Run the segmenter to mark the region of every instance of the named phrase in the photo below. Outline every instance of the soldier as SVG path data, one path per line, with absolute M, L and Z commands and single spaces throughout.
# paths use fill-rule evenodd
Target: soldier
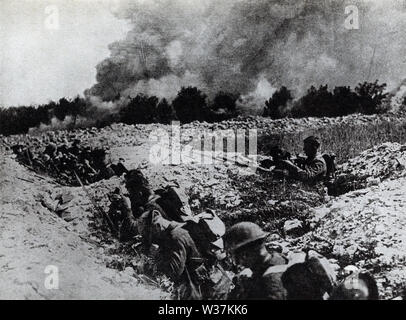
M 129 170 L 125 176 L 125 185 L 128 193 L 122 192 L 122 189 L 117 188 L 111 198 L 111 205 L 110 210 L 113 220 L 118 221 L 117 227 L 122 229 L 121 235 L 123 240 L 131 238 L 138 233 L 136 228 L 137 220 L 145 211 L 153 209 L 157 211 L 166 219 L 171 221 L 184 222 L 191 217 L 191 211 L 187 202 L 181 194 L 173 188 L 168 188 L 168 190 L 161 190 L 159 195 L 153 191 L 148 181 L 140 170 Z
M 334 289 L 332 294 L 329 300 L 379 300 L 379 295 L 377 285 L 375 279 L 368 273 L 359 272 L 355 272 L 346 278 Z
M 336 278 L 335 272 L 332 269 L 327 259 L 326 259 L 314 251 L 308 251 L 303 262 L 295 263 L 288 267 L 282 276 L 282 281 L 284 286 L 287 291 L 287 300 L 326 300 L 331 293 L 335 284 Z
M 107 159 L 107 156 L 105 152 L 103 152 L 100 156 L 100 157 L 96 163 L 98 168 L 100 169 L 98 174 L 98 178 L 101 179 L 109 179 L 114 176 L 115 176 L 115 171 L 114 171 L 112 166 Z
M 285 167 L 289 172 L 289 176 L 302 181 L 310 183 L 314 183 L 318 181 L 322 180 L 326 177 L 327 171 L 327 166 L 325 161 L 321 155 L 318 152 L 320 145 L 319 139 L 314 136 L 308 136 L 304 141 L 304 147 L 303 149 L 305 153 L 307 158 L 300 161 L 296 164 L 293 163 L 289 160 L 282 160 L 282 162 Z
M 119 158 L 119 159 L 118 163 L 114 164 L 110 164 L 111 169 L 115 172 L 113 173 L 119 177 L 123 175 L 124 173 L 128 173 L 128 169 L 126 168 L 124 164 L 125 160 L 123 158 Z
M 159 245 L 157 264 L 158 270 L 165 274 L 174 282 L 177 289 L 178 299 L 196 299 L 209 298 L 213 293 L 213 284 L 210 279 L 209 269 L 217 260 L 223 258 L 218 252 L 222 250 L 221 232 L 206 232 L 204 227 L 198 228 L 202 225 L 210 229 L 208 225 L 201 223 L 199 219 L 194 220 L 190 217 L 188 223 L 172 220 L 171 214 L 166 206 L 164 208 L 157 203 L 158 198 L 151 189 L 147 180 L 139 170 L 130 170 L 126 175 L 126 188 L 130 194 L 124 195 L 117 190 L 116 194 L 115 207 L 121 211 L 116 218 L 111 220 L 121 221 L 119 228 L 122 240 L 128 240 L 136 236 L 140 236 L 147 253 L 153 244 Z M 218 225 L 218 220 L 213 218 L 214 223 Z M 217 226 L 211 229 L 222 229 Z M 178 205 L 182 205 L 182 201 L 178 201 Z M 193 232 L 198 229 L 203 232 Z M 110 217 L 115 212 L 110 212 Z M 211 235 L 205 237 L 206 233 Z
M 276 252 L 270 253 L 265 246 L 265 240 L 268 234 L 261 229 L 257 224 L 250 222 L 241 222 L 232 226 L 226 233 L 223 238 L 225 243 L 225 246 L 232 260 L 234 265 L 239 265 L 252 270 L 252 276 L 241 283 L 236 282 L 236 286 L 229 296 L 230 299 L 261 299 L 282 300 L 286 299 L 287 292 L 283 286 L 281 279 L 283 273 L 286 269 L 287 258 Z
M 153 209 L 157 210 L 164 218 L 168 218 L 167 214 L 161 206 L 156 203 L 156 197 L 148 181 L 140 170 L 130 170 L 125 176 L 125 185 L 128 193 L 126 193 L 117 188 L 111 198 L 110 214 L 112 215 L 112 220 L 116 222 L 118 230 L 120 230 L 121 240 L 128 240 L 137 235 L 138 235 L 137 220 L 145 211 Z
M 157 253 L 157 269 L 166 275 L 175 283 L 177 299 L 195 300 L 224 297 L 228 292 L 229 286 L 225 288 L 217 285 L 218 283 L 211 279 L 211 272 L 213 272 L 217 263 L 225 257 L 221 253 L 223 248 L 222 233 L 212 232 L 219 229 L 218 224 L 222 225 L 225 230 L 224 225 L 221 220 L 211 219 L 218 226 L 212 226 L 210 231 L 206 230 L 199 221 L 204 221 L 203 224 L 210 228 L 205 222 L 210 221 L 205 219 L 195 221 L 191 219 L 183 223 L 169 220 L 165 218 L 156 210 L 152 209 L 143 213 L 138 222 L 138 230 L 144 242 L 145 247 L 148 248 L 153 244 L 159 245 L 159 249 Z M 217 267 L 224 272 L 220 266 Z M 199 232 L 195 232 L 198 228 Z

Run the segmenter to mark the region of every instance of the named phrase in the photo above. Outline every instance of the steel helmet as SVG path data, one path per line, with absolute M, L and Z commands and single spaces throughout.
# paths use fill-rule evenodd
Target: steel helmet
M 125 180 L 127 185 L 133 185 L 139 187 L 145 187 L 149 188 L 149 183 L 147 179 L 145 177 L 141 170 L 137 169 L 135 169 L 127 172 L 125 176 Z
M 312 145 L 317 148 L 319 148 L 321 143 L 320 144 L 320 139 L 318 137 L 314 136 L 310 136 L 303 140 L 304 143 L 307 143 Z
M 250 222 L 241 222 L 236 224 L 229 228 L 229 229 L 225 234 L 223 238 L 225 243 L 225 247 L 230 251 L 234 251 L 244 246 L 253 242 L 261 239 L 265 239 L 269 234 L 269 233 L 263 231 L 257 224 Z

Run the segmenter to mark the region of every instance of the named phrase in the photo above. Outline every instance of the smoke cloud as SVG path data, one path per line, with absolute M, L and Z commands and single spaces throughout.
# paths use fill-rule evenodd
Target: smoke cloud
M 406 48 L 406 37 L 402 34 L 406 28 L 406 6 L 403 0 L 362 0 L 355 1 L 313 0 L 202 0 L 198 1 L 184 0 L 138 0 L 119 4 L 116 13 L 118 17 L 130 21 L 132 28 L 124 39 L 110 44 L 110 56 L 97 65 L 97 83 L 85 93 L 96 96 L 105 101 L 144 93 L 172 99 L 181 86 L 197 86 L 211 97 L 219 90 L 242 94 L 240 103 L 251 108 L 268 98 L 276 88 L 284 85 L 293 90 L 296 96 L 302 94 L 312 85 L 327 84 L 331 86 L 346 85 L 355 86 L 358 82 L 379 80 L 387 83 L 389 89 L 395 89 L 406 76 L 406 61 L 403 54 Z M 344 8 L 349 5 L 357 5 L 359 17 L 359 29 L 347 29 L 345 23 L 349 15 Z

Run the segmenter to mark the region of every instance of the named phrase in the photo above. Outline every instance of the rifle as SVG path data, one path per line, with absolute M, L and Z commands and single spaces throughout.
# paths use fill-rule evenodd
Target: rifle
M 275 146 L 271 148 L 270 153 L 271 158 L 272 156 L 273 165 L 280 169 L 284 169 L 284 167 L 282 163 L 281 162 L 285 160 L 289 160 L 296 165 L 300 167 L 305 163 L 306 159 L 307 158 L 297 154 L 294 158 L 291 154 L 291 153 L 285 150 L 278 146 Z
M 292 157 L 290 153 L 279 146 L 273 146 L 270 151 L 270 156 L 271 156 L 273 161 L 276 163 L 280 162 L 284 160 L 291 160 Z
M 98 206 L 94 199 L 91 196 L 88 191 L 83 184 L 81 180 L 77 174 L 76 171 L 73 171 L 79 183 L 87 196 L 91 202 L 93 206 L 99 214 L 101 218 L 105 218 L 109 227 L 111 232 L 115 235 L 118 235 L 118 232 L 114 226 L 114 225 L 109 216 L 104 211 L 100 206 Z

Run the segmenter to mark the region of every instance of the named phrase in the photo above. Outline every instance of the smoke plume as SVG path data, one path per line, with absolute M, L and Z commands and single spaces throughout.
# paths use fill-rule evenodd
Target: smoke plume
M 387 83 L 389 89 L 395 88 L 406 76 L 406 62 L 403 54 L 406 48 L 406 37 L 402 34 L 406 27 L 406 6 L 403 0 L 360 0 L 356 1 L 312 0 L 163 0 L 137 0 L 130 3 L 121 3 L 116 13 L 118 17 L 129 20 L 133 26 L 124 39 L 109 45 L 111 55 L 97 66 L 97 83 L 85 93 L 96 96 L 105 101 L 144 93 L 172 99 L 181 86 L 197 86 L 211 97 L 219 90 L 242 94 L 241 103 L 250 106 L 263 101 L 273 93 L 274 89 L 284 85 L 293 90 L 296 96 L 302 94 L 312 85 L 330 84 L 329 86 L 347 85 L 354 86 L 359 82 L 379 80 Z M 344 25 L 349 13 L 344 10 L 347 5 L 356 5 L 359 13 L 359 29 L 349 29 Z

